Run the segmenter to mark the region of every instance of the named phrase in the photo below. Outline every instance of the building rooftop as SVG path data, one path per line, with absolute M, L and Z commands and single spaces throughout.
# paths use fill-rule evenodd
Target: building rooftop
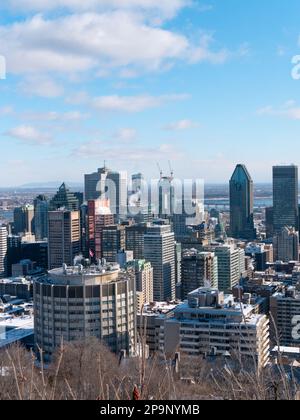
M 0 348 L 2 348 L 19 341 L 24 339 L 34 334 L 34 320 L 33 316 L 27 315 L 29 316 L 15 317 L 4 314 L 0 314 Z
M 154 302 L 156 303 L 151 303 L 144 305 L 143 311 L 142 315 L 145 316 L 162 316 L 162 317 L 168 314 L 174 310 L 179 304 L 179 302 Z

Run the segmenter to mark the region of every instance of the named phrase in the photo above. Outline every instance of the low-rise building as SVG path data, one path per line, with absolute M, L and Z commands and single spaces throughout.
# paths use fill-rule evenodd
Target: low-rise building
M 165 320 L 160 336 L 160 350 L 171 356 L 175 351 L 179 351 L 190 356 L 198 357 L 204 355 L 213 353 L 217 355 L 229 354 L 233 357 L 237 357 L 250 360 L 252 364 L 255 359 L 258 368 L 265 367 L 269 360 L 270 345 L 269 340 L 269 322 L 267 316 L 255 313 L 255 309 L 252 305 L 235 303 L 233 295 L 226 295 L 216 289 L 199 288 L 188 295 L 188 301 L 176 307 L 172 318 Z

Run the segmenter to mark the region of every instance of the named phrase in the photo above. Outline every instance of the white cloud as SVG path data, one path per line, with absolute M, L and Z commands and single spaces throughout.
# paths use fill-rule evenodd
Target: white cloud
M 178 150 L 169 144 L 162 144 L 157 147 L 128 147 L 128 145 L 124 146 L 123 148 L 119 146 L 107 146 L 107 143 L 100 141 L 91 141 L 82 144 L 77 148 L 73 150 L 73 156 L 80 158 L 84 158 L 88 159 L 93 158 L 97 159 L 98 158 L 114 161 L 136 162 L 154 162 L 163 159 L 171 159 L 172 161 L 181 159 L 183 156 L 182 152 Z
M 55 122 L 67 122 L 67 123 L 80 121 L 85 120 L 90 117 L 88 114 L 82 113 L 79 111 L 60 112 L 52 111 L 45 112 L 31 111 L 27 111 L 19 115 L 21 119 L 33 121 L 37 121 L 42 122 L 40 121 Z
M 272 106 L 267 106 L 258 110 L 257 113 L 262 116 L 271 116 L 285 118 L 292 120 L 300 120 L 300 108 L 295 101 L 288 101 L 280 107 L 276 108 Z
M 199 124 L 188 119 L 184 119 L 172 123 L 166 126 L 165 129 L 173 131 L 181 131 L 191 129 L 197 127 Z
M 34 76 L 30 76 L 25 78 L 25 79 L 21 84 L 21 88 L 24 93 L 41 97 L 48 98 L 55 98 L 61 96 L 64 92 L 64 88 L 60 85 L 50 78 L 46 76 L 40 76 L 36 75 Z
M 78 105 L 83 105 L 91 107 L 99 111 L 122 112 L 134 113 L 143 111 L 147 109 L 156 108 L 170 102 L 185 100 L 190 96 L 186 94 L 173 94 L 157 96 L 146 95 L 130 96 L 123 96 L 117 95 L 94 97 L 90 97 L 86 92 L 80 92 L 70 96 L 67 99 L 67 103 Z
M 137 131 L 133 128 L 122 128 L 116 132 L 114 137 L 122 142 L 130 142 L 136 140 L 137 136 Z
M 177 61 L 181 60 L 192 63 L 203 61 L 218 63 L 224 62 L 228 58 L 229 54 L 227 50 L 213 51 L 211 47 L 214 41 L 211 35 L 203 34 L 197 44 L 193 43 L 184 35 L 150 23 L 142 13 L 117 9 L 113 11 L 104 11 L 100 13 L 80 13 L 47 18 L 39 14 L 27 19 L 10 24 L 0 26 L 0 38 L 2 42 L 2 54 L 6 57 L 8 72 L 19 74 L 38 73 L 48 74 L 54 72 L 71 75 L 75 73 L 92 71 L 96 75 L 114 69 L 119 69 L 121 75 L 132 75 L 140 71 L 154 71 L 169 67 Z M 50 82 L 44 82 L 38 90 L 42 94 L 54 94 L 56 90 Z
M 16 127 L 9 130 L 4 133 L 4 135 L 14 138 L 26 143 L 37 145 L 47 145 L 51 143 L 52 142 L 52 138 L 48 134 L 44 133 L 41 132 L 32 126 L 26 125 L 22 125 L 17 127 Z
M 14 114 L 14 108 L 11 106 L 5 106 L 0 108 L 0 116 L 8 116 Z

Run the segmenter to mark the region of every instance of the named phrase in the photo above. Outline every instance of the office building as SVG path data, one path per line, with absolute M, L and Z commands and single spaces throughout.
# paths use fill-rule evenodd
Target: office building
M 275 257 L 276 261 L 280 261 L 288 263 L 290 261 L 299 261 L 299 233 L 295 231 L 295 228 L 288 227 L 286 226 L 276 233 L 274 237 L 273 242 Z
M 71 192 L 67 187 L 65 183 L 63 183 L 60 187 L 58 191 L 55 195 L 50 202 L 49 209 L 51 211 L 53 211 L 63 209 L 71 211 L 79 211 L 80 205 L 79 207 L 79 202 L 74 193 Z
M 194 249 L 190 250 L 184 250 L 182 258 L 182 263 L 181 282 L 182 298 L 183 300 L 187 299 L 189 293 L 201 287 L 208 287 L 218 288 L 218 262 L 217 258 L 215 254 L 211 252 L 201 252 Z
M 60 346 L 62 339 L 66 342 L 81 341 L 91 337 L 95 337 L 104 342 L 113 352 L 118 353 L 125 349 L 128 355 L 133 355 L 136 347 L 136 311 L 135 307 L 136 297 L 135 280 L 134 276 L 121 270 L 117 264 L 107 264 L 103 262 L 97 266 L 85 267 L 80 265 L 69 267 L 65 265 L 61 268 L 52 270 L 46 275 L 38 279 L 34 283 L 35 342 L 36 349 L 41 348 L 46 361 L 50 360 L 56 349 Z
M 115 222 L 117 222 L 123 217 L 127 216 L 127 197 L 128 181 L 126 172 L 115 172 L 105 167 L 99 169 L 94 173 L 85 175 L 85 200 L 96 200 L 100 198 L 109 200 L 111 212 L 115 217 Z
M 48 263 L 49 269 L 60 268 L 64 263 L 72 266 L 74 258 L 80 253 L 80 215 L 79 211 L 58 210 L 56 211 L 50 211 L 48 215 Z
M 34 201 L 34 214 L 35 234 L 36 240 L 40 241 L 46 239 L 48 236 L 48 216 L 49 204 L 47 198 L 43 195 L 38 195 Z
M 256 232 L 254 226 L 253 203 L 254 198 L 253 187 L 253 181 L 245 165 L 238 164 L 230 180 L 230 228 L 232 237 L 238 239 L 243 239 L 252 240 L 256 238 Z
M 266 234 L 266 238 L 272 238 L 274 234 L 274 216 L 273 207 L 267 207 L 265 210 L 265 216 Z
M 267 268 L 267 262 L 272 263 L 274 259 L 273 252 L 273 247 L 274 246 L 270 245 L 255 243 L 248 243 L 245 249 L 245 254 L 253 259 L 254 259 L 255 267 L 254 267 L 256 271 L 265 271 Z
M 135 276 L 136 286 L 137 308 L 137 313 L 141 313 L 145 305 L 153 302 L 153 269 L 150 262 L 143 260 L 135 260 L 127 262 L 126 268 L 128 271 L 132 270 Z
M 253 306 L 244 304 L 241 308 L 240 303 L 235 303 L 232 295 L 225 295 L 215 289 L 200 288 L 189 294 L 187 302 L 177 306 L 174 310 L 174 317 L 166 320 L 161 331 L 160 348 L 166 355 L 174 355 L 175 350 L 191 356 L 198 357 L 202 355 L 229 356 L 236 360 L 241 360 L 253 367 L 259 369 L 265 367 L 269 360 L 270 343 L 269 338 L 269 322 L 267 316 L 255 314 Z
M 288 166 L 273 166 L 273 217 L 274 233 L 280 232 L 282 228 L 289 226 L 298 229 L 298 219 L 299 215 L 298 198 L 298 167 L 293 165 Z
M 7 242 L 8 232 L 6 227 L 0 225 L 0 278 L 4 278 L 7 274 Z
M 89 256 L 95 261 L 103 257 L 102 248 L 102 232 L 105 227 L 110 226 L 114 224 L 114 217 L 111 212 L 108 200 L 102 199 L 88 201 L 87 226 L 88 248 Z
M 239 283 L 240 279 L 245 273 L 245 250 L 238 248 L 236 248 L 232 245 L 223 245 L 215 248 L 215 256 L 217 257 L 218 265 L 218 287 L 220 291 L 226 292 L 231 291 L 233 287 Z
M 14 233 L 23 235 L 24 234 L 33 234 L 34 230 L 34 206 L 28 204 L 20 207 L 16 207 L 14 210 Z
M 295 287 L 291 287 L 287 290 L 282 292 L 278 292 L 273 295 L 270 300 L 271 324 L 272 338 L 274 345 L 289 346 L 295 346 L 300 347 L 300 338 L 299 329 L 296 328 L 300 318 L 300 295 L 299 290 Z
M 117 258 L 118 252 L 124 250 L 126 245 L 125 236 L 125 227 L 121 225 L 112 225 L 108 226 L 105 226 L 102 231 L 102 255 L 105 260 L 112 263 L 117 262 Z
M 137 224 L 131 225 L 126 227 L 126 250 L 128 250 L 133 251 L 134 259 L 144 259 L 144 235 L 145 235 L 150 224 L 144 223 L 140 223 L 142 224 Z
M 153 284 L 154 301 L 161 301 L 174 300 L 175 298 L 176 277 L 175 270 L 174 234 L 171 230 L 171 225 L 156 225 L 148 228 L 144 238 L 144 249 L 145 259 L 150 262 L 154 270 L 153 275 L 154 277 Z

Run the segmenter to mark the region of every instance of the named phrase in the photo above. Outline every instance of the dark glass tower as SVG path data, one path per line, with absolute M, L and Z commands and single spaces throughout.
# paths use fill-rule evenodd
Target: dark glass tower
M 37 240 L 39 241 L 44 239 L 48 237 L 48 215 L 49 203 L 47 199 L 44 195 L 38 195 L 34 201 L 34 208 L 35 230 L 35 235 Z
M 70 192 L 71 191 L 67 188 L 65 183 L 63 183 L 56 194 L 52 199 L 50 202 L 49 210 L 52 211 L 58 210 L 63 208 L 70 211 L 78 211 L 80 206 L 79 207 L 79 202 L 74 193 Z
M 253 206 L 253 181 L 245 165 L 238 164 L 230 180 L 230 222 L 231 236 L 234 238 L 241 239 L 254 240 L 256 237 L 256 231 L 254 227 Z
M 298 201 L 298 167 L 294 165 L 288 166 L 273 166 L 273 216 L 274 232 L 280 232 L 285 226 L 294 227 L 297 231 L 298 227 L 299 212 Z

